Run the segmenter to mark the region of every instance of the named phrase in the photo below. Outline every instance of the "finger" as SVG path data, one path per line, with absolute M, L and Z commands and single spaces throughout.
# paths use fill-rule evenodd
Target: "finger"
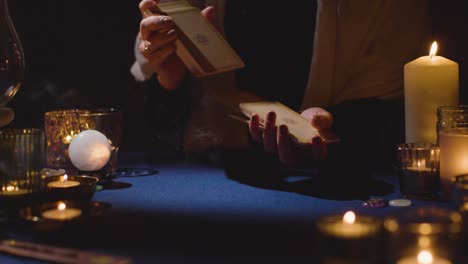
M 148 17 L 145 15 L 145 11 L 149 9 L 150 10 L 154 7 L 158 5 L 160 1 L 158 0 L 142 0 L 139 4 L 139 8 L 142 15 L 142 17 Z
M 321 108 L 317 107 L 313 107 L 305 110 L 301 113 L 302 116 L 311 121 L 311 125 L 320 131 L 330 130 L 333 122 L 333 117 L 331 113 Z
M 249 130 L 253 141 L 258 143 L 261 142 L 262 142 L 262 129 L 260 128 L 260 124 L 259 117 L 257 114 L 253 114 L 249 122 Z
M 280 160 L 284 165 L 291 166 L 297 164 L 297 155 L 295 155 L 288 128 L 286 125 L 280 125 L 279 130 L 277 138 L 277 145 L 278 155 Z
M 211 23 L 213 24 L 215 20 L 215 8 L 212 6 L 207 6 L 209 7 L 204 8 L 201 12 L 204 17 Z
M 311 125 L 316 128 L 319 132 L 330 130 L 332 126 L 333 120 L 332 116 L 330 113 L 326 112 L 316 112 L 313 117 L 311 121 Z
M 265 122 L 263 134 L 263 138 L 264 148 L 266 152 L 273 153 L 277 153 L 277 145 L 276 141 L 277 137 L 276 118 L 276 116 L 275 112 L 268 112 L 266 119 L 265 117 Z
M 312 155 L 314 160 L 325 160 L 327 156 L 327 146 L 324 140 L 319 137 L 315 137 L 312 139 L 313 151 Z
M 148 40 L 144 40 L 142 41 L 142 45 L 140 45 L 140 50 L 143 54 L 143 55 L 151 53 L 156 51 L 168 45 L 174 45 L 176 40 L 177 40 L 177 34 L 175 30 L 170 30 L 170 31 L 162 33 L 152 34 Z
M 159 15 L 155 15 L 143 19 L 140 23 L 140 30 L 141 38 L 144 40 L 148 40 L 151 34 L 152 34 L 159 31 L 160 32 L 165 32 L 169 31 L 174 28 L 174 23 L 173 18 L 169 16 Z
M 173 54 L 175 54 L 175 49 L 176 51 L 175 45 L 167 45 L 155 51 L 150 53 L 144 53 L 144 55 L 152 69 L 156 70 L 154 71 L 159 71 L 164 62 Z

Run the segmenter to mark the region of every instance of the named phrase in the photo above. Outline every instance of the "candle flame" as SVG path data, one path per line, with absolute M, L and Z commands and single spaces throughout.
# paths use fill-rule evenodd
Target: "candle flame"
M 355 220 L 356 220 L 356 216 L 354 212 L 350 211 L 349 211 L 345 213 L 343 217 L 343 223 L 346 224 L 354 224 Z
M 60 181 L 61 179 L 61 182 L 64 182 L 68 180 L 68 176 L 69 175 L 65 174 L 61 177 Z
M 430 251 L 426 250 L 422 250 L 424 251 L 419 252 L 417 256 L 417 258 L 418 264 L 432 264 L 433 262 L 433 257 Z
M 58 208 L 58 210 L 62 211 L 66 209 L 66 204 L 62 202 L 60 202 L 57 208 Z
M 437 43 L 438 42 L 434 41 L 431 46 L 429 55 L 431 58 L 436 55 L 438 47 Z

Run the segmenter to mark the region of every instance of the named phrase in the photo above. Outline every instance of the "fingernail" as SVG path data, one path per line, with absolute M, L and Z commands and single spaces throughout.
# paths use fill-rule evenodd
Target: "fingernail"
M 275 118 L 275 112 L 269 112 L 268 115 L 268 119 L 271 120 Z
M 162 17 L 162 22 L 165 24 L 169 23 L 170 22 L 171 22 L 169 18 L 168 17 L 164 17 L 163 19 Z

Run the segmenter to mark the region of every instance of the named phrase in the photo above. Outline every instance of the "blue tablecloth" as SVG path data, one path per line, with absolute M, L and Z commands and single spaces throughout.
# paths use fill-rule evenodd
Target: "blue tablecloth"
M 110 204 L 110 210 L 94 223 L 70 235 L 69 239 L 30 235 L 24 238 L 33 241 L 131 257 L 135 263 L 238 263 L 242 262 L 265 263 L 313 263 L 314 250 L 319 242 L 315 240 L 314 224 L 318 217 L 330 214 L 342 214 L 350 209 L 359 214 L 368 214 L 382 219 L 420 206 L 433 205 L 447 207 L 447 204 L 424 200 L 413 200 L 413 205 L 409 207 L 366 208 L 362 206 L 363 200 L 373 197 L 388 199 L 400 198 L 395 172 L 375 172 L 375 180 L 358 192 L 346 192 L 354 186 L 343 186 L 337 181 L 338 190 L 331 191 L 318 183 L 315 176 L 300 172 L 289 173 L 290 176 L 264 175 L 259 178 L 248 174 L 256 169 L 245 168 L 228 171 L 216 166 L 189 162 L 166 164 L 140 159 L 135 155 L 130 155 L 128 161 L 119 164 L 124 171 L 111 187 L 95 193 L 93 200 Z M 11 256 L 0 255 L 0 263 L 43 263 L 38 261 L 22 259 Z M 351 170 L 348 177 L 353 177 Z M 267 173 L 276 174 L 274 170 Z

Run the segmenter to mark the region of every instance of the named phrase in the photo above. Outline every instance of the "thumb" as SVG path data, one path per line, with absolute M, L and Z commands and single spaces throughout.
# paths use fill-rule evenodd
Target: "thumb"
M 215 8 L 213 6 L 209 6 L 205 8 L 204 8 L 201 12 L 204 17 L 212 24 L 214 24 L 215 12 Z
M 314 108 L 310 108 L 305 110 L 300 114 L 309 120 L 310 120 L 311 125 L 315 128 L 320 132 L 330 130 L 332 126 L 333 122 L 333 117 L 331 113 L 321 108 L 315 107 Z

